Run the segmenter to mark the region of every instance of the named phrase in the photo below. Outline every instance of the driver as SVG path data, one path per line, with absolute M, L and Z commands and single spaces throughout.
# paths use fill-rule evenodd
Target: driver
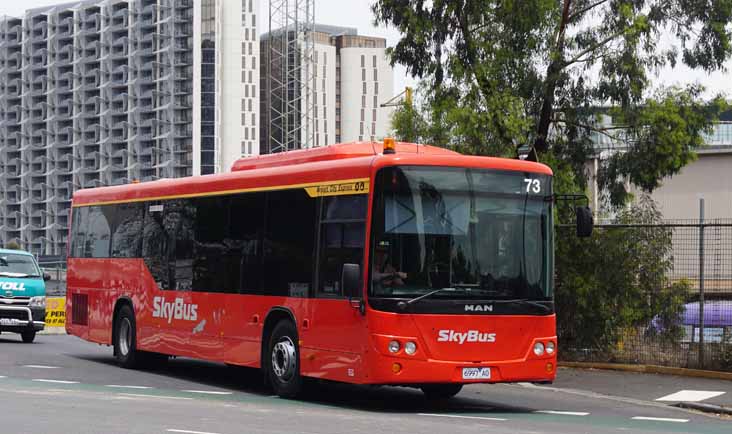
M 374 254 L 374 261 L 373 263 L 375 268 L 372 274 L 373 281 L 384 286 L 404 286 L 404 280 L 408 277 L 407 273 L 399 271 L 392 265 L 388 252 L 388 247 L 381 245 L 377 245 Z

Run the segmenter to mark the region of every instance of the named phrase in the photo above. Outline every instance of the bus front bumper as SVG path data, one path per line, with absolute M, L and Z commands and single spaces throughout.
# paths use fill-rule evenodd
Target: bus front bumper
M 480 383 L 509 383 L 524 382 L 547 383 L 553 382 L 556 376 L 556 356 L 524 360 L 493 362 L 466 362 L 431 360 L 412 360 L 400 357 L 392 357 L 378 356 L 372 365 L 368 381 L 373 384 L 414 385 L 433 383 L 459 383 L 463 384 Z M 478 374 L 481 378 L 466 378 L 466 374 L 470 377 Z

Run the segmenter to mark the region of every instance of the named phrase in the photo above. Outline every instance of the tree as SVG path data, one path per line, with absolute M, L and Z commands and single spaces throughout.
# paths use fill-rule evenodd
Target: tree
M 616 206 L 626 202 L 625 179 L 649 192 L 656 188 L 662 178 L 673 175 L 695 157 L 694 150 L 703 144 L 703 136 L 728 106 L 720 95 L 705 101 L 701 85 L 653 89 L 651 76 L 662 67 L 682 64 L 709 72 L 722 69 L 732 53 L 730 26 L 732 19 L 732 0 L 532 0 L 510 1 L 472 0 L 377 0 L 372 7 L 377 23 L 396 27 L 403 36 L 390 53 L 392 63 L 404 64 L 412 75 L 421 79 L 424 98 L 420 107 L 397 110 L 393 125 L 398 137 L 408 135 L 427 142 L 452 145 L 464 152 L 484 155 L 515 156 L 518 148 L 526 145 L 531 159 L 544 159 L 548 153 L 571 166 L 581 183 L 584 163 L 593 151 L 591 137 L 603 137 L 624 149 L 602 162 L 599 182 Z M 612 116 L 613 123 L 604 122 L 603 114 Z
M 13 241 L 10 241 L 5 247 L 6 249 L 13 250 L 20 250 L 21 248 L 21 247 L 17 242 Z
M 570 228 L 560 228 L 557 243 L 556 305 L 557 309 L 557 326 L 562 346 L 569 351 L 573 349 L 592 349 L 608 355 L 615 348 L 625 330 L 642 327 L 672 341 L 678 338 L 681 332 L 679 319 L 690 292 L 688 283 L 671 281 L 668 277 L 673 268 L 673 253 L 672 230 L 661 225 L 661 215 L 650 198 L 644 195 L 639 201 L 620 213 L 616 222 L 620 224 L 637 224 L 631 227 L 604 228 L 596 231 L 590 240 L 582 240 L 569 234 Z

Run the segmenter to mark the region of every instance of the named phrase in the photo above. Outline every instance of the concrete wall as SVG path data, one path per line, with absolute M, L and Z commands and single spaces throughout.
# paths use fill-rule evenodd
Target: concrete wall
M 724 153 L 700 153 L 697 160 L 683 168 L 681 172 L 673 177 L 664 179 L 662 187 L 658 188 L 652 195 L 667 219 L 697 219 L 699 215 L 699 199 L 703 197 L 705 201 L 705 218 L 710 219 L 732 218 L 732 150 Z

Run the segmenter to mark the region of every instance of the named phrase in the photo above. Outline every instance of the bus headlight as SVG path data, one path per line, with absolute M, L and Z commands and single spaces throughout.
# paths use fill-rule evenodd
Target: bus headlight
M 417 347 L 416 343 L 412 342 L 413 341 L 408 341 L 405 345 L 405 353 L 409 355 L 413 355 L 416 353 Z
M 35 296 L 30 298 L 28 307 L 46 308 L 46 297 L 44 296 Z
M 393 340 L 389 342 L 388 348 L 389 352 L 393 353 L 397 353 L 400 349 L 400 344 L 398 341 L 394 340 Z
M 545 350 L 544 344 L 540 342 L 536 342 L 533 348 L 534 355 L 540 356 L 544 354 Z
M 547 354 L 552 355 L 555 351 L 555 344 L 553 341 L 549 341 L 547 344 L 545 349 Z

